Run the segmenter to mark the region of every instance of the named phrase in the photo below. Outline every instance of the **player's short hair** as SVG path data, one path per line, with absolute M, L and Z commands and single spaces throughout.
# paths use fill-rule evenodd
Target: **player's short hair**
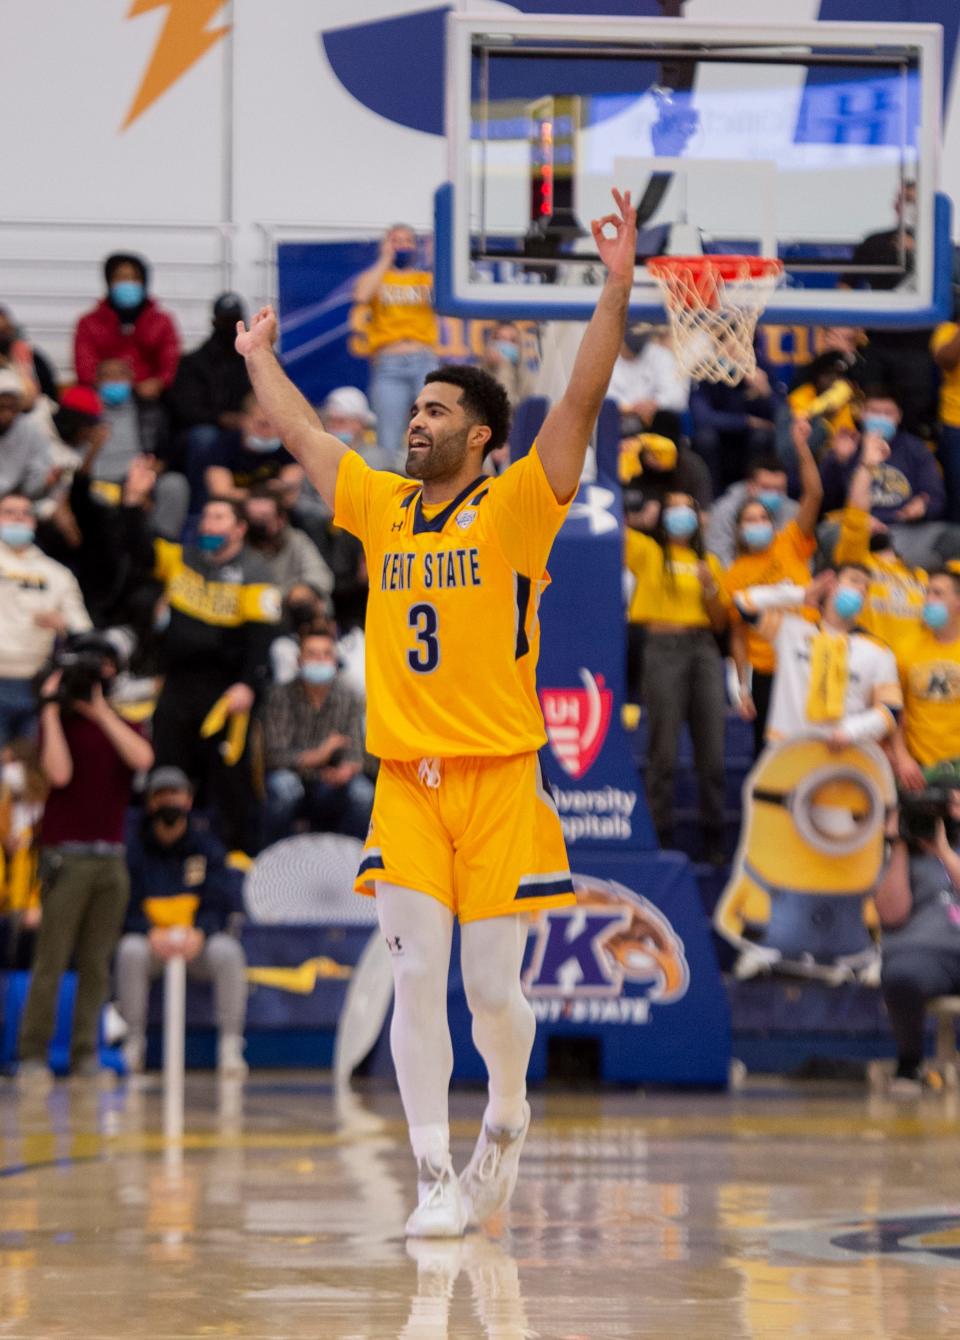
M 491 435 L 484 451 L 484 458 L 506 442 L 510 426 L 511 410 L 507 393 L 494 377 L 482 369 L 464 365 L 443 365 L 425 376 L 424 385 L 439 382 L 455 386 L 461 390 L 461 403 L 468 416 L 478 423 L 489 427 Z

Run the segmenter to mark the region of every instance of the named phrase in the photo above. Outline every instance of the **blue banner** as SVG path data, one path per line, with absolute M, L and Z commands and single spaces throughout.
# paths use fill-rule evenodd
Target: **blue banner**
M 549 742 L 542 755 L 573 861 L 582 844 L 609 850 L 652 850 L 658 847 L 641 782 L 620 720 L 625 690 L 625 616 L 622 598 L 622 514 L 619 491 L 599 483 L 582 486 L 551 552 L 549 567 L 552 580 L 541 605 L 542 640 L 538 685 Z
M 533 1084 L 547 1078 L 552 1048 L 558 1039 L 598 1044 L 600 1078 L 606 1082 L 721 1087 L 727 1084 L 731 1050 L 730 1011 L 691 866 L 678 854 L 636 855 L 599 853 L 595 847 L 588 857 L 572 859 L 578 905 L 541 914 L 531 925 L 523 971 L 524 988 L 539 1022 L 528 1076 Z M 454 1078 L 484 1081 L 487 1073 L 474 1046 L 455 947 L 448 1003 L 455 1058 Z

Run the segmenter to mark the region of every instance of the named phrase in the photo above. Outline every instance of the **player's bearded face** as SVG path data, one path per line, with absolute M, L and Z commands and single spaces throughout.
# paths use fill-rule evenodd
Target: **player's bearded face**
M 467 454 L 467 443 L 470 430 L 469 426 L 430 429 L 418 426 L 409 430 L 406 469 L 408 476 L 425 481 L 442 479 L 456 475 L 460 471 Z

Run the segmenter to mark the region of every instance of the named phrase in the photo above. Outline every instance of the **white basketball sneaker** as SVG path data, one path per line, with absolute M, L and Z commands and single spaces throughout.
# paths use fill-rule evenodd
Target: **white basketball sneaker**
M 448 1154 L 443 1163 L 435 1164 L 429 1157 L 418 1161 L 418 1205 L 408 1219 L 405 1232 L 409 1237 L 435 1238 L 454 1238 L 462 1236 L 466 1228 L 467 1218 L 461 1194 L 461 1189 Z
M 469 1227 L 477 1227 L 488 1220 L 509 1202 L 517 1181 L 520 1156 L 529 1127 L 531 1114 L 529 1104 L 524 1102 L 524 1118 L 521 1126 L 514 1130 L 494 1129 L 484 1124 L 471 1159 L 461 1175 L 460 1179 Z

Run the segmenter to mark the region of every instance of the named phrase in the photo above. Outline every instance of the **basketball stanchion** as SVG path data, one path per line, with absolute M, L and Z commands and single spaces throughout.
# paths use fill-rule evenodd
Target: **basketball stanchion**
M 178 1143 L 182 1140 L 184 1124 L 186 963 L 184 954 L 177 954 L 166 961 L 164 973 L 163 1074 L 164 1102 L 164 1137 L 167 1144 Z

